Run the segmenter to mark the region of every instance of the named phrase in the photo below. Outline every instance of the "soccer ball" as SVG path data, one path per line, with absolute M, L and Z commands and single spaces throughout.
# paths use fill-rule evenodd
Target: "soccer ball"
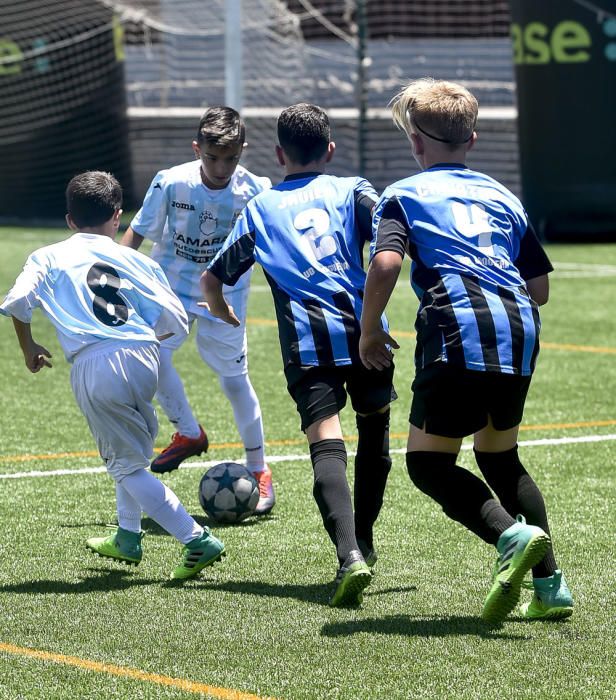
M 252 473 L 243 466 L 232 462 L 223 462 L 212 467 L 203 475 L 199 487 L 199 498 L 201 505 L 208 516 L 219 522 L 230 523 L 242 521 L 254 513 L 259 500 L 259 491 L 257 482 Z

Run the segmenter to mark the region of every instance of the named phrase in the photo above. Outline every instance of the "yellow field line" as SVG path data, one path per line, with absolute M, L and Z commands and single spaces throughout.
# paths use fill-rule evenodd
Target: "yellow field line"
M 81 457 L 96 457 L 100 455 L 97 451 L 92 450 L 88 451 L 54 453 L 10 455 L 0 456 L 0 464 L 7 462 L 18 462 L 41 461 Z M 563 423 L 552 423 L 532 425 L 522 425 L 519 431 L 529 431 L 552 430 L 607 427 L 616 425 L 616 419 L 605 420 Z M 305 445 L 305 438 L 296 438 L 294 439 L 268 440 L 265 444 L 269 447 Z M 243 444 L 239 442 L 211 443 L 208 451 L 227 449 L 243 449 Z M 407 439 L 407 433 L 390 433 L 390 439 Z M 344 436 L 344 440 L 350 442 L 358 441 L 356 435 Z
M 570 344 L 558 343 L 543 341 L 540 346 L 545 349 L 552 349 L 561 350 L 602 354 L 616 354 L 616 348 L 601 346 L 593 346 Z M 249 325 L 262 326 L 276 326 L 278 322 L 272 319 L 258 318 L 250 318 L 246 320 Z M 398 337 L 405 338 L 415 338 L 415 332 L 399 330 L 390 330 L 391 334 L 394 338 Z
M 601 346 L 590 346 L 570 344 L 555 343 L 542 341 L 540 346 L 545 349 L 551 349 L 564 350 L 578 352 L 582 352 L 602 354 L 616 354 L 616 348 L 605 347 Z
M 205 694 L 221 700 L 275 700 L 271 698 L 266 698 L 236 690 L 213 686 L 184 679 L 149 673 L 133 668 L 104 663 L 67 655 L 28 648 L 0 642 L 0 652 L 17 656 L 34 658 L 43 661 L 67 665 L 77 668 L 129 679 L 176 688 L 183 691 L 198 694 Z

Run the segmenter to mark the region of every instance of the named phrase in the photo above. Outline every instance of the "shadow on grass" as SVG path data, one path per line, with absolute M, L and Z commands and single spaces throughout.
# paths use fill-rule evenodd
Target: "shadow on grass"
M 11 593 L 41 595 L 54 594 L 81 594 L 95 592 L 102 592 L 123 590 L 137 586 L 147 586 L 160 583 L 160 579 L 154 579 L 134 578 L 132 570 L 108 569 L 91 568 L 86 569 L 93 574 L 78 581 L 46 580 L 29 581 L 17 584 L 6 584 L 0 586 L 0 593 Z
M 232 528 L 256 527 L 267 521 L 274 519 L 275 516 L 265 515 L 267 516 L 251 517 L 238 523 L 220 523 L 209 518 L 208 516 L 199 514 L 192 514 L 192 518 L 203 527 L 207 527 L 216 531 Z M 146 516 L 142 518 L 142 530 L 151 536 L 165 535 L 169 535 L 157 522 Z
M 200 579 L 189 580 L 192 589 L 221 591 L 236 594 L 245 594 L 265 597 L 288 598 L 296 599 L 302 602 L 324 605 L 328 605 L 329 598 L 333 591 L 333 587 L 326 584 L 275 584 L 258 581 L 227 581 L 223 582 L 207 581 Z M 180 581 L 170 581 L 163 583 L 163 587 L 176 588 L 182 586 L 184 582 Z
M 416 637 L 476 636 L 488 639 L 525 639 L 526 636 L 507 634 L 500 632 L 499 628 L 476 617 L 470 616 L 452 616 L 416 617 L 409 615 L 393 615 L 380 618 L 367 618 L 355 620 L 327 623 L 322 627 L 321 634 L 326 637 L 342 637 L 362 633 Z
M 202 514 L 191 515 L 201 526 L 216 530 L 221 530 L 229 528 L 234 528 L 255 527 L 272 520 L 276 519 L 275 514 L 256 517 L 254 516 L 238 523 L 220 523 L 211 519 L 207 516 Z M 117 528 L 117 522 L 92 521 L 90 522 L 68 523 L 62 523 L 60 527 L 72 529 L 80 529 L 85 527 L 113 529 Z M 145 515 L 142 520 L 142 530 L 150 536 L 169 536 L 169 533 L 161 527 L 158 523 Z

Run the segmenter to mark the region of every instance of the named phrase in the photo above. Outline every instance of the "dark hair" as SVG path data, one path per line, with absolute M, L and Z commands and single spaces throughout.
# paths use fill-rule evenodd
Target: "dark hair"
M 286 108 L 279 116 L 277 124 L 277 131 L 279 143 L 283 150 L 293 162 L 302 165 L 318 160 L 325 155 L 330 141 L 330 126 L 328 117 L 324 110 L 316 105 L 305 103 L 300 103 Z
M 245 126 L 238 113 L 234 108 L 223 106 L 216 106 L 208 109 L 203 115 L 200 120 L 196 139 L 198 144 L 201 145 L 205 142 L 213 146 L 221 147 L 240 144 L 243 145 L 245 140 Z
M 68 213 L 76 225 L 80 227 L 95 227 L 106 223 L 122 205 L 122 188 L 114 176 L 109 173 L 101 171 L 87 171 L 73 177 L 66 188 L 66 203 Z

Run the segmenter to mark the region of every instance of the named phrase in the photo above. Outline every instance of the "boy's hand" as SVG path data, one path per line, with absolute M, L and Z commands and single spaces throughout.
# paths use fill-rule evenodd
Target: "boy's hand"
M 51 358 L 52 356 L 50 352 L 43 346 L 36 343 L 33 343 L 24 354 L 25 363 L 28 369 L 33 373 L 37 373 L 44 367 L 52 367 L 52 365 L 46 358 Z
M 207 302 L 198 302 L 198 306 L 202 307 L 209 311 L 213 316 L 235 327 L 239 327 L 241 323 L 234 312 L 233 307 L 229 305 L 224 300 L 218 304 L 214 305 Z
M 395 349 L 399 348 L 398 342 L 382 329 L 380 329 L 368 334 L 362 333 L 360 337 L 359 346 L 359 352 L 361 361 L 367 369 L 376 369 L 381 370 L 391 365 L 393 354 L 388 346 Z

